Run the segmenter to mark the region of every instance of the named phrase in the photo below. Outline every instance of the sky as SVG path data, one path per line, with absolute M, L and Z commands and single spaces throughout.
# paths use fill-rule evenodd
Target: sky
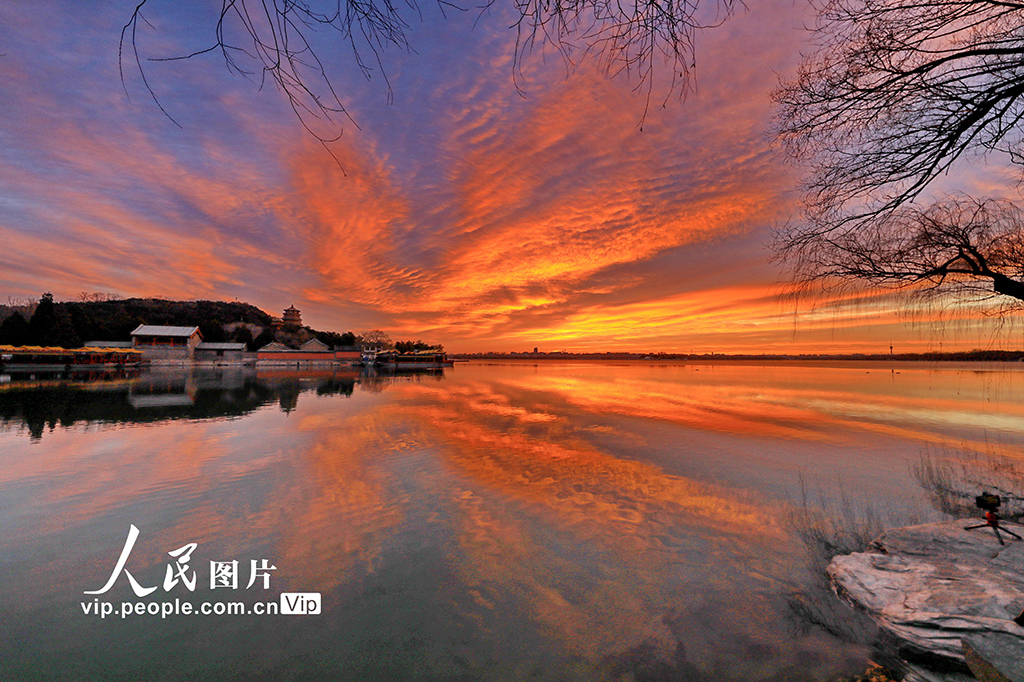
M 342 136 L 327 149 L 305 130 L 275 86 L 231 72 L 215 52 L 179 61 L 149 61 L 193 52 L 212 45 L 218 0 L 149 0 L 137 36 L 147 81 L 129 55 L 119 72 L 119 38 L 136 2 L 9 0 L 0 5 L 0 292 L 0 302 L 34 299 L 47 290 L 63 301 L 87 293 L 246 301 L 276 316 L 291 304 L 301 310 L 304 323 L 322 331 L 386 330 L 393 339 L 422 339 L 459 352 L 529 350 L 812 353 L 909 351 L 1021 347 L 1017 319 L 992 319 L 963 309 L 872 292 L 796 296 L 768 247 L 773 229 L 797 216 L 799 174 L 773 148 L 767 131 L 773 112 L 770 94 L 809 48 L 810 11 L 802 0 L 766 0 L 749 4 L 721 26 L 698 34 L 694 88 L 679 98 L 660 69 L 647 91 L 633 74 L 604 74 L 597 59 L 581 59 L 571 67 L 552 49 L 538 48 L 517 63 L 512 18 L 503 6 L 462 12 L 425 4 L 407 16 L 409 48 L 387 48 L 365 74 L 337 36 L 320 30 L 312 39 L 347 115 L 312 124 L 319 133 Z M 1005 185 L 1004 168 L 984 165 L 944 182 L 950 189 Z

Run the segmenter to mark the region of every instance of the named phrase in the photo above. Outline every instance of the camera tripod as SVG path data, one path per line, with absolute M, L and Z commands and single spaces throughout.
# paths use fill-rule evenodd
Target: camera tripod
M 965 527 L 965 530 L 970 530 L 988 527 L 991 527 L 997 539 L 1001 545 L 1005 545 L 1005 543 L 1000 535 L 1000 530 L 1019 540 L 1022 540 L 1021 536 L 1008 529 L 1001 525 L 998 514 L 994 511 L 988 510 L 985 514 L 986 523 Z

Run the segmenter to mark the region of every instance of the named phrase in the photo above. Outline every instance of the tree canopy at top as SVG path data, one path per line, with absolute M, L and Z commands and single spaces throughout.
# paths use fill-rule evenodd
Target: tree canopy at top
M 409 15 L 419 15 L 417 0 L 405 0 L 404 6 L 388 0 L 264 0 L 247 4 L 238 0 L 222 0 L 206 47 L 185 55 L 141 56 L 136 38 L 147 22 L 144 12 L 157 11 L 158 0 L 140 0 L 121 34 L 122 79 L 127 58 L 134 62 L 150 95 L 160 104 L 145 75 L 144 60 L 171 61 L 211 53 L 220 55 L 230 71 L 264 82 L 270 79 L 286 97 L 304 127 L 324 143 L 331 141 L 319 124 L 346 115 L 336 84 L 330 80 L 320 53 L 324 44 L 313 37 L 323 29 L 347 46 L 357 66 L 368 76 L 372 70 L 384 74 L 380 52 L 388 47 L 408 48 Z M 695 62 L 694 41 L 696 31 L 720 23 L 731 14 L 736 0 L 557 0 L 511 0 L 516 20 L 513 26 L 517 33 L 516 65 L 539 43 L 550 43 L 571 63 L 575 57 L 590 54 L 601 60 L 607 72 L 629 71 L 637 76 L 640 84 L 651 85 L 655 69 L 663 60 L 672 66 L 673 85 L 685 89 Z M 442 12 L 471 9 L 446 0 L 437 0 Z M 476 9 L 482 11 L 494 6 L 499 0 L 489 0 Z
M 988 278 L 997 292 L 1024 299 L 1024 287 L 1007 285 L 1004 279 L 1024 276 L 1024 265 L 1011 250 L 989 251 L 991 244 L 1011 244 L 1021 239 L 1019 212 L 1013 204 L 971 198 L 928 196 L 938 178 L 973 153 L 1005 152 L 1015 164 L 1024 162 L 1021 132 L 1024 98 L 1024 4 L 991 0 L 827 0 L 818 7 L 818 22 L 814 31 L 815 50 L 804 59 L 794 80 L 775 93 L 779 109 L 775 131 L 786 153 L 805 168 L 803 222 L 786 226 L 776 247 L 796 264 L 799 276 L 809 279 L 835 277 L 894 283 L 924 282 L 938 287 Z M 916 201 L 937 201 L 933 209 L 910 205 Z M 930 254 L 919 261 L 898 259 Z

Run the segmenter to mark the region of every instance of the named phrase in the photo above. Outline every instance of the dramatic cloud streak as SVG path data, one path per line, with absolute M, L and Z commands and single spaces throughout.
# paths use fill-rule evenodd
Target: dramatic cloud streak
M 180 128 L 159 110 L 131 69 L 122 89 L 115 41 L 132 8 L 115 2 L 98 12 L 52 0 L 44 13 L 19 2 L 0 9 L 11 43 L 0 63 L 3 163 L 0 167 L 0 237 L 5 244 L 0 281 L 10 296 L 31 296 L 50 289 L 61 298 L 96 289 L 130 295 L 248 300 L 273 312 L 294 302 L 319 329 L 387 328 L 393 336 L 430 338 L 458 350 L 548 348 L 653 348 L 695 350 L 877 349 L 895 337 L 904 345 L 930 343 L 927 310 L 909 327 L 885 303 L 866 310 L 823 298 L 812 315 L 793 303 L 765 249 L 771 227 L 794 215 L 794 175 L 772 155 L 764 131 L 770 112 L 768 92 L 799 55 L 802 16 L 789 6 L 756 7 L 700 38 L 697 90 L 679 103 L 656 81 L 651 99 L 625 76 L 605 77 L 587 60 L 568 72 L 557 56 L 534 54 L 513 84 L 514 36 L 498 10 L 478 18 L 427 16 L 409 33 L 418 54 L 385 53 L 382 60 L 395 93 L 392 105 L 380 80 L 367 82 L 342 51 L 325 53 L 352 117 L 330 155 L 302 130 L 281 98 L 229 73 L 213 59 L 145 63 L 150 84 Z M 203 19 L 188 3 L 156 9 L 142 39 L 145 55 L 171 56 L 204 46 Z M 980 175 L 968 181 L 983 186 L 999 179 Z

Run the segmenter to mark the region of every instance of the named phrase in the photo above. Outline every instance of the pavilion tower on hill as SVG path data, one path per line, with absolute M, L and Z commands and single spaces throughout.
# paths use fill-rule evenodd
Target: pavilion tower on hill
M 302 327 L 300 311 L 292 305 L 288 308 L 284 310 L 282 318 L 284 325 Z

